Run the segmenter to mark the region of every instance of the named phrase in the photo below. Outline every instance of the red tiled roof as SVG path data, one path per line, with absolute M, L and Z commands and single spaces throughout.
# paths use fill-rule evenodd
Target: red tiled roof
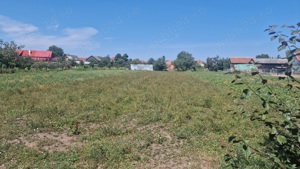
M 169 66 L 173 65 L 172 62 L 173 61 L 166 61 L 166 65 Z
M 196 64 L 198 65 L 205 64 L 201 61 L 200 60 L 196 61 Z
M 51 58 L 52 56 L 52 51 L 39 51 L 33 50 L 30 56 L 33 57 L 40 57 Z
M 18 55 L 21 55 L 23 51 L 24 50 L 16 50 L 16 53 L 18 53 Z
M 86 61 L 86 58 L 79 57 L 79 59 L 78 57 L 79 61 Z
M 19 55 L 20 56 L 28 56 L 32 57 L 47 58 L 51 58 L 52 56 L 52 51 L 46 51 L 30 50 L 16 50 L 16 51 Z
M 29 51 L 30 50 L 16 50 L 16 52 L 17 52 L 19 56 L 30 56 Z
M 242 64 L 246 64 L 251 62 L 250 61 L 253 59 L 251 58 L 230 58 L 230 63 L 235 64 L 240 64 L 238 63 Z

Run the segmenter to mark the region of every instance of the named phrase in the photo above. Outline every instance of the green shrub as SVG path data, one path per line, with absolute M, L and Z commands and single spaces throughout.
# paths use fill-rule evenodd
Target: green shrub
M 291 37 L 286 36 L 280 31 L 275 31 L 276 25 L 273 25 L 266 29 L 272 37 L 271 40 L 278 38 L 281 44 L 278 48 L 279 51 L 284 50 L 287 46 L 286 57 L 290 63 L 286 73 L 287 77 L 279 77 L 278 80 L 281 80 L 283 86 L 270 86 L 268 79 L 264 77 L 257 72 L 252 72 L 252 76 L 259 75 L 260 85 L 254 84 L 246 80 L 240 76 L 236 75 L 236 80 L 232 81 L 235 85 L 242 85 L 244 88 L 240 97 L 243 102 L 247 102 L 247 100 L 253 96 L 260 101 L 261 107 L 260 109 L 255 109 L 247 108 L 245 105 L 241 104 L 242 113 L 252 121 L 257 121 L 261 123 L 263 128 L 265 128 L 265 136 L 263 140 L 258 146 L 254 146 L 249 143 L 247 139 L 231 136 L 228 141 L 237 144 L 237 149 L 234 154 L 228 154 L 224 157 L 227 164 L 225 166 L 229 168 L 243 168 L 248 165 L 254 165 L 250 163 L 255 159 L 258 158 L 264 161 L 268 161 L 272 163 L 272 168 L 295 169 L 300 167 L 300 104 L 299 100 L 300 86 L 299 88 L 300 81 L 292 76 L 291 71 L 292 65 L 295 59 L 295 52 L 300 50 L 294 45 L 300 41 L 300 21 L 296 27 L 284 25 L 283 27 L 291 28 Z

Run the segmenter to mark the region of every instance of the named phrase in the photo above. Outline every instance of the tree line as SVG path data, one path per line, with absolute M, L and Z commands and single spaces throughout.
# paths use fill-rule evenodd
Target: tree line
M 207 59 L 206 66 L 205 66 L 208 70 L 213 71 L 220 71 L 218 70 L 222 71 L 228 69 L 230 69 L 230 62 L 229 58 L 221 58 L 218 56 L 214 57 L 211 57 L 213 58 L 209 57 Z
M 37 69 L 67 69 L 75 66 L 79 66 L 97 68 L 95 67 L 104 68 L 104 67 L 111 68 L 113 67 L 118 68 L 124 68 L 129 69 L 131 64 L 153 64 L 153 69 L 156 71 L 162 71 L 167 70 L 166 59 L 165 55 L 157 59 L 151 58 L 147 61 L 143 61 L 138 59 L 131 59 L 127 54 L 123 54 L 123 55 L 119 53 L 115 55 L 114 59 L 111 59 L 109 55 L 102 57 L 98 57 L 100 61 L 91 61 L 89 65 L 85 65 L 82 61 L 78 64 L 75 59 L 68 60 L 66 55 L 63 49 L 54 45 L 50 46 L 47 51 L 52 51 L 54 58 L 55 62 L 35 62 L 32 58 L 19 56 L 19 54 L 15 51 L 22 48 L 25 46 L 19 46 L 14 42 L 5 42 L 2 40 L 0 40 L 0 66 L 2 73 L 6 71 L 12 70 L 16 68 L 21 69 L 28 69 L 28 70 L 32 68 Z M 178 54 L 176 59 L 172 63 L 176 71 L 197 70 L 200 66 L 196 64 L 195 59 L 190 52 L 183 51 Z M 221 58 L 218 56 L 213 58 L 207 58 L 207 63 L 205 66 L 208 70 L 212 71 L 216 71 L 220 70 L 229 69 L 230 65 L 229 63 L 229 59 Z

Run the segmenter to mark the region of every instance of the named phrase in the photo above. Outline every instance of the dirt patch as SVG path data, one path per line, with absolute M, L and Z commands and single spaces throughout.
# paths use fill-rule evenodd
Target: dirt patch
M 145 168 L 166 169 L 184 169 L 189 168 L 200 169 L 208 169 L 217 168 L 216 161 L 212 158 L 202 154 L 193 154 L 195 153 L 190 154 L 182 151 L 182 147 L 189 143 L 185 140 L 181 139 L 177 139 L 175 135 L 166 130 L 163 126 L 153 124 L 149 125 L 138 127 L 138 131 L 142 132 L 143 131 L 148 131 L 152 133 L 156 138 L 160 137 L 164 138 L 161 143 L 157 142 L 153 143 L 149 146 L 150 153 L 146 155 L 149 159 L 145 163 L 137 164 L 137 168 Z
M 40 150 L 44 150 L 50 152 L 58 151 L 61 152 L 65 152 L 69 150 L 70 149 L 77 147 L 82 147 L 84 143 L 79 141 L 79 136 L 66 134 L 67 133 L 62 133 L 50 132 L 48 133 L 40 133 L 32 134 L 28 136 L 24 137 L 20 137 L 16 139 L 9 141 L 9 143 L 19 144 L 23 144 L 28 147 L 31 148 Z

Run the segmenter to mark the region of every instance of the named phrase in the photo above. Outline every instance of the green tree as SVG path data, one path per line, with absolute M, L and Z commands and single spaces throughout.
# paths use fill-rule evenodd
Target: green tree
M 129 67 L 129 61 L 128 63 L 129 59 L 129 56 L 126 54 L 121 55 L 119 52 L 115 57 L 114 64 L 112 64 L 116 67 Z
M 191 56 L 193 55 L 187 52 L 183 51 L 181 52 L 177 55 L 177 59 L 174 61 L 174 65 L 177 70 L 182 71 L 186 71 L 186 70 L 195 68 L 195 62 L 194 57 Z
M 98 63 L 98 66 L 101 67 L 110 67 L 110 57 L 108 56 L 104 56 L 106 57 L 99 57 L 101 61 Z
M 20 49 L 24 47 L 25 46 L 19 46 L 13 41 L 9 42 L 5 42 L 2 40 L 0 40 L 0 61 L 1 65 L 3 65 L 7 68 L 13 68 L 17 66 L 16 60 L 20 57 L 16 52 L 17 49 Z
M 229 69 L 230 67 L 230 62 L 228 58 L 221 58 L 218 56 L 212 58 L 208 57 L 207 60 L 207 65 L 206 65 L 209 70 L 212 71 L 216 71 L 220 70 Z
M 134 59 L 129 62 L 132 64 L 144 64 L 144 61 L 141 61 L 141 60 L 137 58 L 138 59 Z
M 208 57 L 206 61 L 207 62 L 206 67 L 207 67 L 209 71 L 217 71 L 218 70 L 217 65 L 217 64 L 214 58 L 212 58 Z
M 256 58 L 270 58 L 268 54 L 259 54 L 261 55 L 257 55 Z
M 223 58 L 223 69 L 230 69 L 230 59 L 228 58 Z
M 17 67 L 21 69 L 26 69 L 26 67 L 29 71 L 34 63 L 33 59 L 30 57 L 25 57 L 19 56 L 15 58 L 17 59 L 15 60 L 16 64 L 15 63 L 16 67 Z
M 81 60 L 79 63 L 80 66 L 84 66 L 84 62 Z
M 65 61 L 66 57 L 64 53 L 64 50 L 61 48 L 54 45 L 50 46 L 48 49 L 48 51 L 52 51 L 53 55 L 53 57 L 58 57 L 58 59 L 59 57 L 58 62 L 62 63 L 61 62 Z
M 157 71 L 161 71 L 166 70 L 167 66 L 166 65 L 165 56 L 161 56 L 163 57 L 157 59 L 154 63 L 153 65 L 153 69 Z
M 155 63 L 155 59 L 154 58 L 150 58 L 147 63 L 150 64 L 154 64 Z

